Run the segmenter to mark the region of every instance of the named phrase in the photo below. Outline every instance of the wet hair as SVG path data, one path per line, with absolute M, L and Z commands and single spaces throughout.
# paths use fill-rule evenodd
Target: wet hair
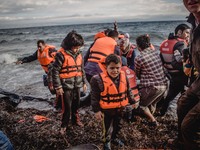
M 187 24 L 179 24 L 175 29 L 175 36 L 177 34 L 180 29 L 182 32 L 187 29 L 191 29 L 190 28 Z
M 108 33 L 113 30 L 109 28 L 105 29 L 107 30 L 104 30 L 105 35 L 108 36 Z
M 150 42 L 150 38 L 148 34 L 144 34 L 146 35 L 141 35 L 136 38 L 136 43 L 140 49 L 141 48 L 143 50 L 149 47 L 150 47 L 151 43 Z
M 83 37 L 74 30 L 70 31 L 72 32 L 69 32 L 62 42 L 61 45 L 61 47 L 65 49 L 66 50 L 71 50 L 72 48 L 73 47 L 78 46 L 82 46 L 84 45 L 84 41 Z
M 37 45 L 38 47 L 41 42 L 44 46 L 45 43 L 44 40 L 39 40 L 37 41 Z
M 118 55 L 114 54 L 111 54 L 107 56 L 105 62 L 106 66 L 107 66 L 112 62 L 116 64 L 121 63 L 120 57 Z
M 110 32 L 109 30 L 108 37 L 114 38 L 118 38 L 119 33 L 115 30 L 111 30 Z

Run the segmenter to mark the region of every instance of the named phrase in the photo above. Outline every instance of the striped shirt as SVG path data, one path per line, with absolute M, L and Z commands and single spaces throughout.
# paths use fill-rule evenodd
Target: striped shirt
M 135 71 L 137 76 L 140 80 L 140 86 L 144 87 L 155 86 L 166 85 L 167 83 L 167 79 L 165 75 L 163 66 L 159 54 L 156 50 L 152 50 L 149 48 L 146 49 L 140 52 L 141 53 L 137 56 L 136 57 L 134 62 L 135 64 Z

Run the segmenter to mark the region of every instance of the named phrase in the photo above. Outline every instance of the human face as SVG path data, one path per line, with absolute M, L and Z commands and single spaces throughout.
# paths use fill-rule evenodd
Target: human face
M 76 46 L 72 47 L 72 50 L 75 54 L 80 50 L 81 46 Z
M 108 73 L 112 78 L 116 78 L 119 74 L 121 69 L 121 64 L 120 63 L 116 64 L 113 62 L 112 62 L 106 67 L 108 68 L 106 68 Z
M 181 38 L 187 41 L 189 41 L 190 35 L 190 29 L 187 29 L 183 31 L 180 37 Z
M 183 0 L 185 6 L 188 10 L 190 12 L 196 14 L 196 13 L 200 13 L 200 0 Z
M 46 46 L 41 43 L 39 43 L 38 48 L 40 51 L 43 51 L 45 47 Z

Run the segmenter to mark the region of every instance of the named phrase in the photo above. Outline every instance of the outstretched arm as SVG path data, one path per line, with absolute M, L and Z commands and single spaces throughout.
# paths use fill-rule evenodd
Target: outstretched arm
M 37 60 L 37 50 L 35 53 L 27 57 L 25 57 L 22 59 L 16 62 L 16 64 L 21 64 L 31 62 Z

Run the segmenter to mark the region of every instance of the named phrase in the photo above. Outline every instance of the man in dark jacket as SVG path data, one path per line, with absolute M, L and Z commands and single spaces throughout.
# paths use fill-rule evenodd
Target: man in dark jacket
M 48 65 L 53 62 L 54 58 L 55 55 L 57 51 L 56 50 L 54 46 L 48 45 L 42 40 L 38 40 L 37 43 L 37 47 L 38 49 L 31 55 L 27 57 L 25 57 L 22 59 L 16 62 L 16 64 L 20 64 L 27 63 L 37 60 L 38 60 L 40 64 L 46 73 L 48 72 Z
M 198 76 L 197 78 L 182 96 L 179 98 L 178 103 L 178 107 L 177 111 L 178 115 L 178 128 L 179 132 L 178 136 L 178 140 L 177 144 L 183 143 L 183 147 L 185 150 L 192 149 L 190 150 L 195 150 L 200 149 L 200 77 Z M 191 41 L 190 52 L 191 57 L 195 68 L 196 68 L 199 74 L 200 68 L 200 16 L 200 1 L 183 0 L 185 6 L 191 14 L 190 15 L 188 19 L 188 22 L 192 24 L 192 29 L 190 43 Z
M 188 40 L 190 32 L 190 27 L 186 24 L 179 24 L 175 29 L 175 35 L 172 33 L 170 33 L 168 39 L 162 42 L 161 46 L 160 47 L 160 55 L 164 66 L 167 70 L 171 78 L 170 79 L 170 84 L 168 93 L 162 105 L 161 112 L 160 110 L 161 115 L 164 115 L 166 112 L 168 108 L 170 101 L 172 101 L 179 93 L 183 93 L 184 91 L 184 87 L 187 83 L 187 77 L 184 73 L 183 70 L 182 53 L 183 49 L 187 47 L 188 43 Z

